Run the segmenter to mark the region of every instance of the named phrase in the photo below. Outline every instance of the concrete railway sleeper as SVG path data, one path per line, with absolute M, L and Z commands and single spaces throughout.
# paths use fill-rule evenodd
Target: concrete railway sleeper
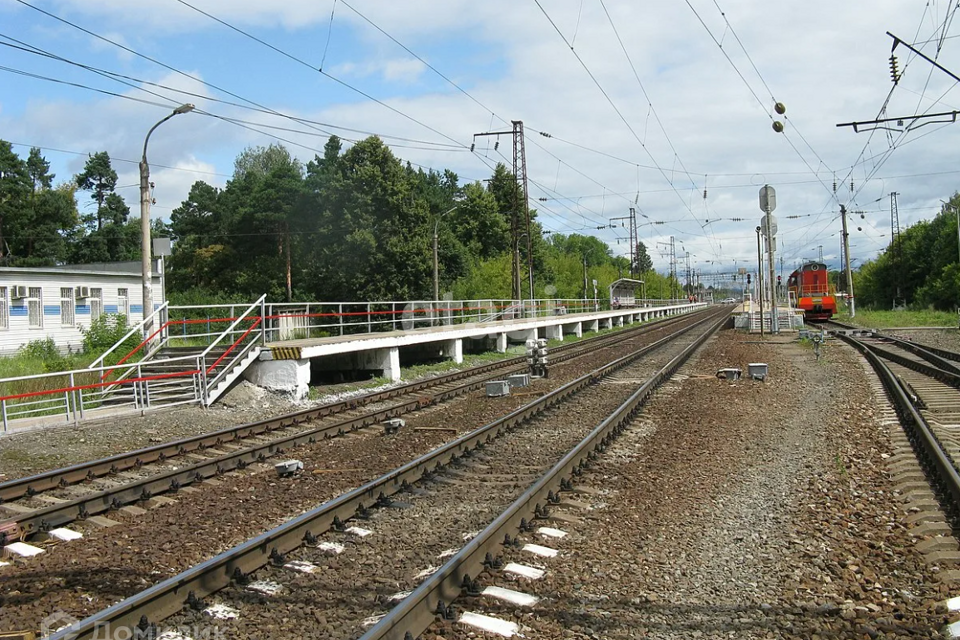
M 362 636 L 360 640 L 412 640 L 428 628 L 438 615 L 448 619 L 457 615 L 452 603 L 462 594 L 477 595 L 480 591 L 476 578 L 483 572 L 503 568 L 498 559 L 503 546 L 514 544 L 516 533 L 531 530 L 530 522 L 549 517 L 551 506 L 559 502 L 561 493 L 574 490 L 576 479 L 607 446 L 629 426 L 636 413 L 657 388 L 670 378 L 710 336 L 721 327 L 721 323 L 713 326 L 640 386 L 636 391 L 499 516 Z
M 254 538 L 54 634 L 51 638 L 91 638 L 109 628 L 111 637 L 129 637 L 134 629 L 155 634 L 157 623 L 175 614 L 191 616 L 190 609 L 202 609 L 210 595 L 226 588 L 232 589 L 253 577 L 255 570 L 272 571 L 274 566 L 287 564 L 293 554 L 311 549 L 323 535 L 336 535 L 351 519 L 404 514 L 404 509 L 376 509 L 372 507 L 399 506 L 391 496 L 408 490 L 422 493 L 418 502 L 430 503 L 431 490 L 414 489 L 415 482 L 432 479 L 436 494 L 452 484 L 460 497 L 441 502 L 447 518 L 463 527 L 462 520 L 483 517 L 487 523 L 508 504 L 530 483 L 495 482 L 497 464 L 511 472 L 540 474 L 560 461 L 565 474 L 603 447 L 603 442 L 640 403 L 698 346 L 728 319 L 723 311 L 697 320 L 667 337 L 594 370 L 495 421 L 438 448 L 433 451 Z M 501 486 L 509 487 L 510 499 L 492 498 L 483 514 L 459 510 L 467 497 L 483 496 Z M 407 518 L 407 526 L 426 535 L 453 535 L 436 521 L 426 528 L 418 512 Z M 473 480 L 457 479 L 464 474 L 452 470 L 457 464 L 486 458 L 490 466 L 479 469 Z M 621 371 L 632 380 L 656 372 L 653 378 L 634 393 L 635 385 L 605 383 Z M 548 485 L 560 488 L 557 474 L 549 480 L 538 481 L 524 496 L 537 496 L 542 516 L 546 502 L 540 496 L 540 490 Z M 348 598 L 355 588 L 350 576 L 334 593 Z M 389 563 L 394 555 L 374 548 L 370 560 Z M 410 546 L 403 534 L 379 538 L 383 542 Z M 596 416 L 605 416 L 614 414 L 596 427 Z M 311 601 L 328 592 L 312 591 Z M 367 602 L 365 606 L 383 609 L 381 604 Z M 335 572 L 317 574 L 333 579 Z M 652 365 L 654 351 L 661 361 Z M 512 524 L 520 520 L 512 515 L 507 518 Z M 510 431 L 511 438 L 496 437 Z M 660 355 L 663 349 L 671 350 L 667 356 Z M 371 568 L 373 579 L 381 575 Z M 366 564 L 353 562 L 350 567 Z
M 82 463 L 0 483 L 0 504 L 52 490 L 129 470 L 138 470 L 146 465 L 172 460 L 190 453 L 201 453 L 206 449 L 231 444 L 326 417 L 395 398 L 417 393 L 473 377 L 496 372 L 498 376 L 524 366 L 527 358 L 520 356 L 420 380 L 340 401 L 319 406 L 256 422 L 233 426 L 219 430 Z M 559 362 L 580 355 L 586 349 L 601 348 L 631 336 L 666 327 L 681 321 L 684 316 L 674 316 L 608 335 L 601 335 L 578 342 L 551 348 L 552 361 Z
M 442 402 L 480 388 L 491 377 L 486 366 L 469 382 L 448 388 L 439 385 L 429 397 L 416 393 L 422 386 L 409 393 L 414 399 L 395 403 L 388 407 L 312 428 L 308 428 L 264 442 L 218 455 L 189 465 L 185 465 L 82 496 L 43 507 L 0 521 L 0 541 L 22 539 L 33 534 L 61 527 L 75 520 L 99 514 L 164 493 L 177 491 L 181 488 L 277 456 L 294 447 L 341 435 Z M 620 332 L 599 342 L 578 343 L 579 349 L 568 349 L 552 358 L 554 363 L 560 363 L 647 333 L 651 330 L 661 330 L 700 316 L 692 315 L 666 323 L 644 326 L 642 331 Z M 292 416 L 285 416 L 279 420 L 290 420 Z

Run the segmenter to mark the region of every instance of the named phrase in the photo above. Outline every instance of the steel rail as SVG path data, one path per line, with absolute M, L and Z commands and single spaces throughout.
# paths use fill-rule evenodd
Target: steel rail
M 960 361 L 960 353 L 918 343 L 914 341 L 896 337 L 876 329 L 866 329 L 831 320 L 826 323 L 840 327 L 843 331 L 854 331 L 860 333 L 869 333 L 874 337 L 890 341 L 905 350 L 930 362 L 939 368 L 953 373 L 960 374 L 960 366 L 952 363 Z
M 910 393 L 902 385 L 899 379 L 882 360 L 880 355 L 874 352 L 876 348 L 850 336 L 838 335 L 841 339 L 863 353 L 880 379 L 892 402 L 916 454 L 923 464 L 946 511 L 954 517 L 960 515 L 960 474 L 938 438 L 921 414 L 910 400 Z
M 13 539 L 23 539 L 34 534 L 65 526 L 74 521 L 118 509 L 128 504 L 146 501 L 157 495 L 176 492 L 183 487 L 225 474 L 282 454 L 289 449 L 304 444 L 313 444 L 320 440 L 341 435 L 409 413 L 463 394 L 480 387 L 487 381 L 486 377 L 426 397 L 419 396 L 405 402 L 334 423 L 304 430 L 220 455 L 161 473 L 152 475 L 113 487 L 0 520 L 0 543 Z M 573 351 L 554 357 L 554 363 L 580 356 L 580 352 Z M 622 332 L 612 336 L 605 336 L 609 342 L 619 342 L 624 337 Z M 607 342 L 592 345 L 595 349 L 607 346 Z M 697 316 L 686 315 L 678 318 L 677 322 Z
M 878 336 L 895 344 L 899 347 L 926 360 L 938 368 L 955 374 L 960 376 L 960 365 L 956 364 L 960 359 L 960 354 L 953 352 L 917 343 L 913 341 L 895 337 L 887 334 L 878 334 Z
M 647 346 L 621 357 L 558 388 L 499 419 L 460 437 L 362 486 L 325 503 L 202 563 L 53 634 L 49 640 L 99 640 L 105 637 L 130 638 L 132 633 L 153 633 L 156 622 L 172 615 L 187 606 L 198 606 L 202 599 L 236 581 L 242 581 L 253 572 L 271 562 L 283 562 L 283 556 L 327 531 L 341 528 L 346 521 L 365 512 L 371 506 L 389 503 L 389 496 L 409 488 L 413 483 L 430 477 L 445 466 L 484 446 L 489 441 L 560 403 L 603 378 L 706 323 L 717 323 L 717 316 L 722 315 L 722 323 L 728 318 L 725 312 L 721 314 L 710 314 Z
M 344 400 L 294 412 L 273 418 L 247 423 L 74 465 L 0 483 L 0 504 L 54 489 L 133 469 L 179 456 L 269 433 L 305 422 L 464 379 L 525 364 L 525 356 L 519 356 L 385 389 Z M 550 354 L 560 354 L 586 347 L 598 348 L 606 343 L 669 326 L 698 312 L 659 320 L 609 335 L 604 335 L 573 343 L 552 348 Z M 553 355 L 554 363 L 570 358 Z
M 359 640 L 402 640 L 417 637 L 433 623 L 438 612 L 448 617 L 452 614 L 450 604 L 465 591 L 473 590 L 475 577 L 487 568 L 491 560 L 496 561 L 503 545 L 511 541 L 511 535 L 525 528 L 527 518 L 549 517 L 550 505 L 559 501 L 559 492 L 572 487 L 573 479 L 617 437 L 626 429 L 639 409 L 656 389 L 665 381 L 712 335 L 728 320 L 725 315 L 645 383 L 488 526 L 362 636 Z
M 960 389 L 960 373 L 952 368 L 946 370 L 932 364 L 921 362 L 875 345 L 869 345 L 871 350 L 884 359 L 890 361 L 954 387 Z M 938 362 L 942 360 L 932 354 L 928 354 Z M 886 335 L 880 337 L 886 340 Z M 910 349 L 904 349 L 912 353 Z M 904 348 L 900 345 L 896 346 Z

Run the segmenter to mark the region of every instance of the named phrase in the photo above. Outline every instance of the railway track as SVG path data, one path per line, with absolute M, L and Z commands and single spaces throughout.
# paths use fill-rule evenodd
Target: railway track
M 195 484 L 281 455 L 295 447 L 342 435 L 435 405 L 478 389 L 487 381 L 507 374 L 526 370 L 525 357 L 517 357 L 436 377 L 258 422 L 241 425 L 10 481 L 0 484 L 0 510 L 12 515 L 0 521 L 0 542 L 19 540 L 62 527 L 76 520 L 108 512 Z M 669 328 L 689 316 L 682 316 L 551 349 L 551 363 L 558 364 L 648 333 Z
M 863 353 L 877 374 L 892 401 L 913 448 L 945 512 L 953 518 L 955 525 L 960 519 L 960 366 L 960 354 L 930 349 L 909 341 L 873 332 L 866 336 L 857 337 L 837 332 L 837 336 Z
M 451 601 L 465 588 L 468 593 L 482 587 L 474 581 L 483 567 L 498 568 L 499 547 L 536 520 L 546 524 L 555 503 L 566 500 L 559 492 L 572 490 L 575 477 L 627 424 L 638 407 L 727 319 L 725 313 L 705 315 L 667 337 L 583 375 L 503 417 L 227 551 L 54 634 L 52 639 L 91 638 L 106 630 L 110 637 L 129 637 L 134 628 L 156 637 L 160 620 L 165 627 L 193 629 L 194 637 L 219 630 L 238 637 L 325 637 L 402 638 L 416 636 L 433 621 L 436 610 L 449 615 Z

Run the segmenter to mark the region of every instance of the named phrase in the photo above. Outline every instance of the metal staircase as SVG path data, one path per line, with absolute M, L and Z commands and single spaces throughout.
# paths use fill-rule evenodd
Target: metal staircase
M 208 406 L 221 397 L 243 373 L 245 369 L 257 359 L 265 341 L 264 308 L 266 296 L 262 296 L 238 317 L 224 319 L 230 325 L 218 334 L 208 336 L 210 344 L 202 346 L 175 346 L 176 336 L 171 335 L 170 327 L 185 322 L 166 319 L 166 303 L 129 332 L 89 367 L 103 370 L 102 381 L 111 383 L 87 395 L 101 407 L 131 407 L 142 410 L 188 403 L 197 403 Z M 104 360 L 133 335 L 145 336 L 140 344 L 120 359 L 115 367 L 104 369 Z M 149 335 L 147 327 L 160 326 Z M 144 354 L 139 361 L 133 362 L 140 353 Z

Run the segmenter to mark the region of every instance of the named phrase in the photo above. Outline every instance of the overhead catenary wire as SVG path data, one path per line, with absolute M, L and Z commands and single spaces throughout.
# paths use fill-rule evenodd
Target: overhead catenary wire
M 580 56 L 543 6 L 539 0 L 533 0 L 553 28 L 570 50 L 580 65 L 637 142 L 657 168 L 666 182 L 670 184 L 679 199 L 690 214 L 697 218 L 683 196 L 666 172 L 653 156 L 647 146 L 593 73 Z M 716 256 L 720 253 L 714 245 L 708 236 L 711 246 L 711 250 Z

